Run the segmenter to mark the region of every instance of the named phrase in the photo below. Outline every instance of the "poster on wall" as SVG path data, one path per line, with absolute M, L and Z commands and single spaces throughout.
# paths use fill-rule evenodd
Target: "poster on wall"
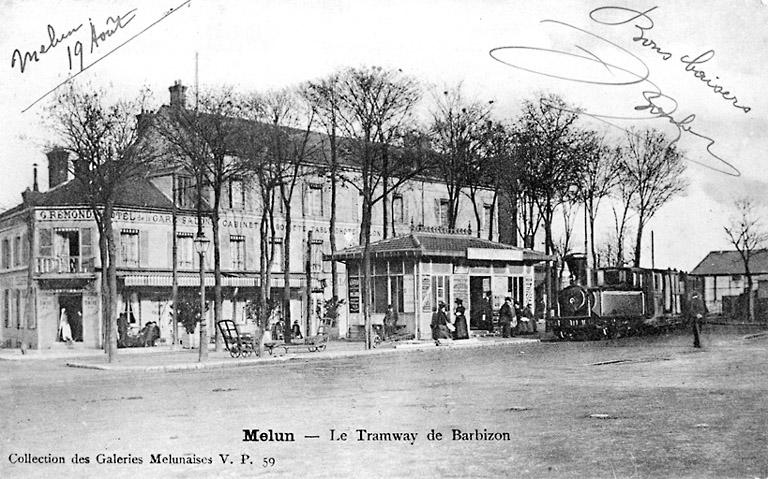
M 431 275 L 423 275 L 421 281 L 421 311 L 427 313 L 432 312 L 431 289 Z
M 360 313 L 360 277 L 349 277 L 349 313 Z

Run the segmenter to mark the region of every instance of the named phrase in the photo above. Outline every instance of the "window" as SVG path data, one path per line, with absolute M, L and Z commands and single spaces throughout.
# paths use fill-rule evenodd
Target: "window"
M 322 185 L 316 184 L 311 184 L 308 189 L 307 196 L 307 209 L 309 216 L 323 216 L 323 192 Z
M 22 320 L 21 309 L 22 311 L 21 302 L 21 290 L 15 290 L 15 302 L 14 309 L 16 325 L 17 329 L 20 329 L 24 327 Z
M 3 309 L 4 325 L 7 329 L 11 327 L 11 301 L 10 290 L 4 290 L 3 295 Z
M 312 272 L 318 272 L 322 271 L 323 262 L 322 258 L 323 254 L 322 249 L 323 240 L 319 239 L 313 239 L 310 246 L 310 264 Z
M 239 179 L 234 179 L 229 182 L 229 189 L 228 193 L 229 197 L 229 207 L 233 209 L 240 209 L 244 208 L 245 204 L 245 190 L 243 186 L 243 181 Z
M 245 239 L 243 236 L 235 235 L 230 235 L 230 251 L 232 262 L 232 269 L 237 270 L 245 270 Z
M 193 235 L 190 233 L 177 233 L 177 265 L 181 268 L 193 268 Z
M 396 223 L 402 223 L 405 221 L 404 214 L 404 208 L 403 199 L 402 195 L 393 195 L 392 205 L 392 209 L 393 221 Z
M 11 258 L 10 243 L 8 239 L 3 239 L 2 244 L 2 269 L 6 269 L 10 268 L 11 264 Z
M 525 306 L 524 301 L 524 279 L 521 275 L 516 277 L 508 277 L 508 286 L 507 291 L 511 293 L 513 301 L 521 306 Z
M 449 222 L 448 218 L 449 214 L 449 203 L 447 199 L 440 199 L 439 204 L 437 222 L 437 226 L 447 226 Z
M 21 251 L 21 236 L 16 236 L 14 240 L 13 253 L 14 262 L 14 266 L 21 266 L 22 262 Z
M 195 186 L 192 177 L 177 177 L 176 180 L 175 200 L 178 207 L 186 208 L 194 206 Z
M 449 281 L 450 275 L 434 275 L 432 278 L 432 295 L 433 305 L 437 306 L 441 300 L 447 305 L 448 310 L 450 310 L 451 304 L 450 300 Z
M 493 208 L 493 204 L 483 204 L 483 227 L 486 231 L 490 230 L 491 225 L 493 220 L 492 216 Z
M 120 234 L 121 256 L 122 264 L 126 266 L 139 266 L 139 234 L 138 230 L 131 230 L 123 229 Z
M 60 266 L 60 271 L 65 272 L 78 272 L 80 259 L 80 235 L 78 229 L 68 228 L 55 228 L 54 251 Z

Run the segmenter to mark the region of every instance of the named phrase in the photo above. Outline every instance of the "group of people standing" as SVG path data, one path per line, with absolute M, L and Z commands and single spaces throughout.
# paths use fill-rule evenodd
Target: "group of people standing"
M 465 308 L 461 299 L 456 299 L 453 317 L 449 318 L 446 305 L 443 301 L 439 302 L 438 307 L 433 313 L 431 322 L 432 336 L 438 346 L 441 339 L 456 340 L 462 340 L 469 339 L 469 332 L 467 320 L 465 314 Z
M 537 333 L 537 324 L 532 312 L 530 304 L 527 304 L 524 309 L 520 307 L 519 303 L 512 303 L 511 297 L 506 297 L 504 302 L 499 311 L 499 322 L 502 328 L 502 336 L 506 338 L 512 336 L 534 333 Z M 489 332 L 493 333 L 493 322 L 489 328 Z

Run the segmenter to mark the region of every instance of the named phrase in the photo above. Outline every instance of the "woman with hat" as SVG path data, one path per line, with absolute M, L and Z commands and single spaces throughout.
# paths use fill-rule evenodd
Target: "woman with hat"
M 454 339 L 460 340 L 463 339 L 469 339 L 469 334 L 467 325 L 467 321 L 465 315 L 465 310 L 462 299 L 457 298 L 455 301 L 456 306 L 454 311 L 455 317 L 454 323 L 455 327 L 454 335 Z

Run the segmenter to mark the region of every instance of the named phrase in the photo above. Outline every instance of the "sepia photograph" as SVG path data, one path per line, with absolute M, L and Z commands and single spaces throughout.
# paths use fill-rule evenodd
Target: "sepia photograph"
M 768 61 L 768 1 L 403 0 L 0 0 L 0 168 L 0 478 L 723 478 L 768 479 L 768 101 L 764 66 Z

